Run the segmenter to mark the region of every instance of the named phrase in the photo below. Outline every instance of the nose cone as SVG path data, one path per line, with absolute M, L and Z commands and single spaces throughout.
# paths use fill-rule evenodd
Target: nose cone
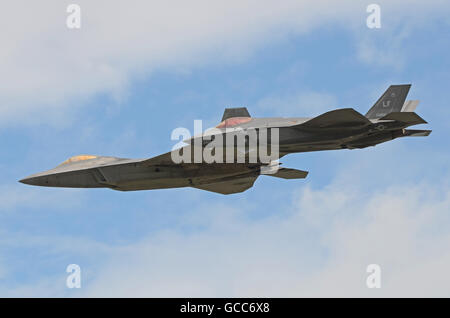
M 25 184 L 29 184 L 29 179 L 31 178 L 25 178 L 18 181 L 22 183 Z
M 18 181 L 24 184 L 39 186 L 43 186 L 47 185 L 46 177 L 42 176 L 38 177 L 31 176 L 20 180 Z
M 37 185 L 36 182 L 36 178 L 25 178 L 18 181 L 24 184 L 33 185 Z

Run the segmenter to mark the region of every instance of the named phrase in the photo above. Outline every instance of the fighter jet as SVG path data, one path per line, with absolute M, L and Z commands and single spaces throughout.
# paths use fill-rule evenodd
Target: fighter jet
M 301 179 L 306 177 L 309 172 L 287 168 L 280 168 L 278 159 L 288 154 L 323 150 L 358 149 L 372 146 L 401 137 L 414 136 L 428 136 L 432 130 L 411 130 L 406 127 L 428 123 L 414 112 L 419 102 L 415 100 L 405 101 L 411 85 L 391 85 L 364 116 L 352 108 L 335 109 L 313 118 L 252 118 L 246 108 L 226 108 L 220 124 L 215 127 L 213 135 L 203 134 L 186 140 L 185 146 L 152 158 L 144 159 L 129 159 L 103 156 L 83 155 L 72 157 L 51 170 L 32 175 L 19 181 L 25 184 L 52 187 L 89 188 L 109 188 L 114 190 L 127 191 L 187 187 L 191 187 L 223 194 L 239 193 L 251 188 L 256 180 L 261 174 L 286 179 Z M 278 156 L 269 162 L 263 162 L 259 156 L 250 163 L 251 148 L 244 149 L 244 161 L 222 162 L 207 162 L 203 159 L 180 162 L 174 162 L 174 154 L 189 153 L 191 159 L 196 149 L 205 150 L 212 141 L 220 136 L 225 137 L 232 133 L 246 134 L 250 129 L 259 132 L 263 129 L 273 130 L 277 128 L 278 134 L 277 142 Z M 240 149 L 233 149 L 233 159 Z

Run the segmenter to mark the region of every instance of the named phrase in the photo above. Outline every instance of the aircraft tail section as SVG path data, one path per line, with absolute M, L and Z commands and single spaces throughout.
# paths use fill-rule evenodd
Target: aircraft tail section
M 366 114 L 365 117 L 372 119 L 379 119 L 385 116 L 390 113 L 395 112 L 401 112 L 403 107 L 404 107 L 406 98 L 410 88 L 412 84 L 406 84 L 404 85 L 391 85 Z M 409 101 L 413 103 L 409 105 L 409 109 L 414 108 L 414 110 L 418 103 L 418 101 Z M 411 111 L 410 109 L 405 111 Z
M 382 120 L 393 120 L 410 125 L 424 124 L 428 123 L 426 121 L 414 112 L 392 112 L 388 114 L 387 115 L 380 118 Z
M 420 101 L 418 100 L 409 100 L 405 102 L 401 110 L 401 112 L 414 112 L 418 105 Z
M 288 168 L 279 168 L 277 172 L 276 173 L 268 174 L 262 174 L 264 175 L 281 178 L 286 179 L 302 179 L 307 177 L 308 173 L 309 172 L 305 171 L 296 169 Z
M 419 137 L 424 137 L 429 135 L 432 131 L 430 130 L 415 130 L 405 129 L 404 132 L 404 136 Z

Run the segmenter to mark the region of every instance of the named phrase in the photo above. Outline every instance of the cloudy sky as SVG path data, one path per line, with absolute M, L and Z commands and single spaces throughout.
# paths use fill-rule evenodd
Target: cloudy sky
M 450 82 L 450 4 L 446 1 L 377 1 L 381 9 L 381 29 L 368 29 L 366 7 L 375 1 L 288 0 L 278 1 L 245 0 L 233 1 L 16 1 L 3 2 L 0 19 L 0 296 L 197 296 L 286 296 L 450 296 L 450 170 L 448 87 Z M 369 149 L 300 154 L 283 157 L 282 164 L 311 172 L 305 180 L 282 180 L 260 176 L 252 189 L 229 197 L 189 188 L 126 193 L 104 190 L 38 188 L 21 184 L 16 181 L 32 173 L 49 169 L 77 153 L 145 158 L 169 151 L 176 142 L 169 138 L 174 127 L 192 128 L 196 118 L 211 126 L 219 122 L 225 107 L 246 106 L 253 116 L 315 116 L 333 108 L 352 107 L 364 114 L 389 85 L 412 83 L 409 98 L 422 100 L 417 110 L 434 132 L 427 138 L 404 138 Z M 67 8 L 72 2 L 81 5 L 81 30 L 66 28 Z M 66 288 L 66 266 L 74 263 L 81 267 L 81 289 Z M 367 289 L 367 265 L 378 264 L 381 268 L 381 289 Z

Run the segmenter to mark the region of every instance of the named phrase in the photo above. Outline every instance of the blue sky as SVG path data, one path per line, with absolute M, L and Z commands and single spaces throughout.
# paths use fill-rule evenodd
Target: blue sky
M 353 296 L 449 296 L 450 278 L 446 272 L 450 264 L 450 193 L 449 182 L 448 101 L 450 32 L 449 5 L 444 2 L 380 1 L 382 29 L 368 29 L 365 24 L 367 2 L 286 1 L 283 5 L 271 1 L 210 4 L 200 1 L 169 7 L 157 2 L 136 2 L 133 7 L 119 1 L 104 14 L 104 3 L 82 1 L 82 30 L 68 30 L 64 25 L 66 5 L 45 0 L 32 17 L 22 11 L 25 2 L 10 3 L 0 19 L 9 27 L 0 30 L 5 49 L 0 67 L 0 176 L 0 296 Z M 253 116 L 314 116 L 333 108 L 352 107 L 364 114 L 390 84 L 413 83 L 408 98 L 422 100 L 416 111 L 429 122 L 433 133 L 427 138 L 404 138 L 369 149 L 295 154 L 280 160 L 287 166 L 309 171 L 307 179 L 299 181 L 260 177 L 253 188 L 238 195 L 224 196 L 189 188 L 124 193 L 107 190 L 37 188 L 16 183 L 26 175 L 53 167 L 75 154 L 93 154 L 145 159 L 170 150 L 176 142 L 169 139 L 173 128 L 184 127 L 193 130 L 193 119 L 202 119 L 209 127 L 219 122 L 225 107 L 246 106 Z M 383 288 L 370 291 L 365 285 L 367 264 L 381 264 Z M 67 264 L 79 264 L 82 271 L 82 289 L 65 288 Z

